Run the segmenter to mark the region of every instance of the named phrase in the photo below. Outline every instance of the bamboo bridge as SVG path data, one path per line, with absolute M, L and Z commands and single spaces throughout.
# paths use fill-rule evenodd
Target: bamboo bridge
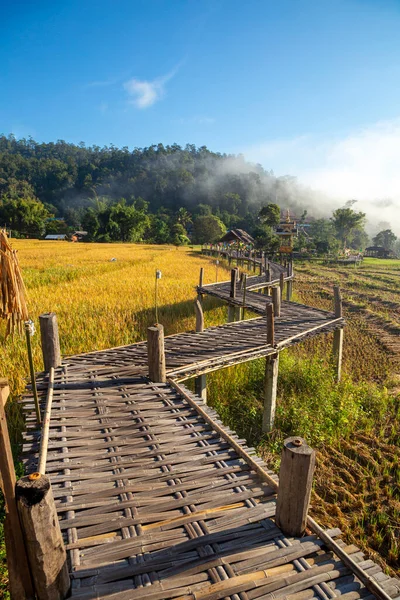
M 33 586 L 39 598 L 62 598 L 69 594 L 73 600 L 114 599 L 246 600 L 286 598 L 292 600 L 321 600 L 394 599 L 400 596 L 400 581 L 387 575 L 355 546 L 345 544 L 338 529 L 323 530 L 307 513 L 315 454 L 300 437 L 286 439 L 279 478 L 237 435 L 221 422 L 217 413 L 206 404 L 206 373 L 262 357 L 266 357 L 264 431 L 273 426 L 280 349 L 325 332 L 337 332 L 334 344 L 339 377 L 344 320 L 337 292 L 335 312 L 322 311 L 283 299 L 285 286 L 290 297 L 294 270 L 252 256 L 259 274 L 239 279 L 235 268 L 230 281 L 204 286 L 201 275 L 196 300 L 197 331 L 164 337 L 161 325 L 149 328 L 149 341 L 60 359 L 55 314 L 42 315 L 41 324 L 47 370 L 38 376 L 43 426 L 38 428 L 33 395 L 29 391 L 23 399 L 27 425 L 23 450 L 27 475 L 17 483 L 17 501 L 25 536 L 29 535 L 27 550 Z M 206 293 L 228 303 L 230 323 L 205 329 L 201 301 Z M 31 566 L 35 558 L 28 543 L 33 539 L 53 557 L 51 565 Z M 196 394 L 181 382 L 195 377 Z M 247 320 L 236 320 L 247 310 L 260 316 Z M 46 513 L 50 542 L 42 541 Z M 36 504 L 41 507 L 40 519 L 34 511 Z M 38 499 L 32 501 L 32 487 Z

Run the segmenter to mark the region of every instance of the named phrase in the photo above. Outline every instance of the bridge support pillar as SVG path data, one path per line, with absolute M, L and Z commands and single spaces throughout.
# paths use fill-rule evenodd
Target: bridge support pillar
M 195 393 L 202 398 L 203 402 L 207 403 L 207 379 L 205 374 L 199 376 L 195 378 Z M 196 332 L 200 333 L 204 331 L 204 316 L 201 304 L 198 300 L 195 300 L 194 305 L 195 305 L 196 321 Z
M 334 331 L 333 346 L 333 357 L 335 373 L 335 378 L 337 383 L 339 383 L 341 379 L 342 362 L 343 348 L 343 340 L 344 334 L 343 327 Z M 335 317 L 339 318 L 343 316 L 342 302 L 342 298 L 339 286 L 334 286 L 334 303 Z
M 262 426 L 262 431 L 266 433 L 270 432 L 274 426 L 276 405 L 277 387 L 279 368 L 279 353 L 277 353 L 266 357 L 266 363 L 264 383 L 264 406 Z
M 207 377 L 205 374 L 199 376 L 195 378 L 195 392 L 207 405 Z
M 291 301 L 292 295 L 293 284 L 292 280 L 288 280 L 287 283 L 286 295 L 286 299 L 289 303 Z
M 230 294 L 230 298 L 236 299 L 237 284 L 238 278 L 238 269 L 231 269 L 231 277 Z M 237 311 L 235 305 L 231 304 L 228 304 L 228 323 L 236 321 L 236 315 Z
M 342 361 L 343 351 L 343 340 L 344 334 L 343 327 L 334 331 L 333 346 L 333 354 L 335 373 L 335 379 L 338 384 L 341 380 Z

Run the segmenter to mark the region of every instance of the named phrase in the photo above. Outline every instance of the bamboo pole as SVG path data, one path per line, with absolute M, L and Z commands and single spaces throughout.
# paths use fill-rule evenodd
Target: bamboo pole
M 25 329 L 29 365 L 31 381 L 32 390 L 33 394 L 35 407 L 36 417 L 38 424 L 42 423 L 41 422 L 41 418 L 40 409 L 37 391 L 35 371 L 33 362 L 33 358 L 31 342 L 31 337 L 34 332 L 34 327 L 32 321 L 26 321 L 24 325 Z
M 273 346 L 274 346 L 274 309 L 273 304 L 269 303 L 268 302 L 266 306 L 267 326 L 267 344 Z
M 246 298 L 246 294 L 247 278 L 247 274 L 244 274 L 243 281 L 243 290 L 242 309 L 242 315 L 241 317 L 243 321 L 245 317 Z
M 343 346 L 344 332 L 342 327 L 335 330 L 333 340 L 333 355 L 335 374 L 335 379 L 338 384 L 341 380 L 342 363 L 343 353 Z M 343 309 L 341 292 L 339 286 L 334 286 L 334 307 L 335 317 L 340 318 L 343 316 Z
M 54 367 L 51 367 L 49 374 L 49 382 L 46 403 L 46 407 L 44 416 L 43 421 L 41 443 L 39 457 L 39 461 L 38 472 L 43 475 L 45 474 L 48 447 L 51 412 L 54 389 L 54 373 L 55 375 Z

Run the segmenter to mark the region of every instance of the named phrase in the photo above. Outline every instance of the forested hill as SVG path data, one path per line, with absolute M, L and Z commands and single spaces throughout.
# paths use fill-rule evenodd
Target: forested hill
M 277 201 L 283 207 L 292 206 L 301 201 L 293 190 L 295 186 L 293 177 L 277 178 L 261 166 L 248 163 L 243 157 L 216 153 L 203 146 L 199 148 L 189 144 L 183 148 L 176 144 L 165 146 L 160 144 L 141 149 L 116 148 L 112 145 L 101 148 L 97 146 L 86 147 L 83 143 L 76 145 L 60 141 L 53 143 L 38 143 L 31 139 L 16 140 L 13 136 L 0 136 L 0 192 L 2 196 L 12 193 L 17 186 L 20 193 L 31 194 L 50 207 L 57 217 L 69 217 L 71 210 L 97 205 L 99 199 L 109 203 L 119 202 L 123 197 L 129 205 L 139 196 L 149 204 L 149 211 L 155 213 L 161 208 L 172 211 L 184 207 L 192 213 L 201 204 L 209 205 L 213 213 L 218 215 L 227 226 L 231 226 L 259 211 L 260 207 L 270 201 Z

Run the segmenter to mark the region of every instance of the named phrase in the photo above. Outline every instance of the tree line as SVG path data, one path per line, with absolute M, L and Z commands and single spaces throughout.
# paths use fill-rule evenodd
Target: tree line
M 168 243 L 177 244 L 211 242 L 218 240 L 228 228 L 242 228 L 254 236 L 258 246 L 274 251 L 280 243 L 272 228 L 280 216 L 280 207 L 294 210 L 304 218 L 307 213 L 301 209 L 307 199 L 293 176 L 276 177 L 261 166 L 246 162 L 243 156 L 216 153 L 203 146 L 156 145 L 131 151 L 127 148 L 87 146 L 83 143 L 77 145 L 61 141 L 40 144 L 31 138 L 18 140 L 13 136 L 0 135 L 0 226 L 9 226 L 17 235 L 37 237 L 54 233 L 69 233 L 80 228 L 88 232 L 87 241 Z M 355 210 L 351 202 L 327 219 L 310 220 L 309 228 L 301 231 L 296 243 L 298 249 L 306 247 L 322 252 L 334 252 L 345 246 L 361 250 L 369 241 L 364 229 L 365 215 Z M 378 241 L 393 247 L 397 240 L 389 228 Z

